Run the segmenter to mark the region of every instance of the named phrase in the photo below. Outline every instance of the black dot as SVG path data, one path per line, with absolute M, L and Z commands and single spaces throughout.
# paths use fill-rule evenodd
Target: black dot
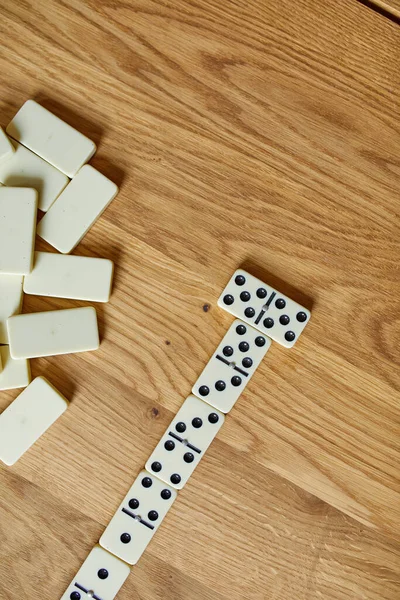
M 261 299 L 263 299 L 267 296 L 267 292 L 265 288 L 259 288 L 256 293 L 257 297 Z
M 194 459 L 194 455 L 190 452 L 186 452 L 188 453 L 185 453 L 183 458 L 186 463 L 192 463 Z
M 152 485 L 152 479 L 149 477 L 144 477 L 142 480 L 142 486 L 146 488 L 150 488 Z
M 288 325 L 290 321 L 290 319 L 288 315 L 283 315 L 279 318 L 279 322 L 283 325 Z
M 224 296 L 223 300 L 224 304 L 228 305 L 229 306 L 233 304 L 234 302 L 234 297 L 232 295 L 228 294 Z
M 197 429 L 201 427 L 202 427 L 203 423 L 202 419 L 199 417 L 195 417 L 192 421 L 192 426 Z
M 236 387 L 240 386 L 242 382 L 242 379 L 238 376 L 233 376 L 231 380 L 232 385 Z
M 70 594 L 70 600 L 80 600 L 81 598 L 81 594 L 79 592 L 75 591 Z
M 155 521 L 157 520 L 159 516 L 157 511 L 153 510 L 151 510 L 148 514 L 148 519 L 151 521 Z
M 262 336 L 257 336 L 256 340 L 255 338 L 255 343 L 257 347 L 262 347 L 264 346 L 266 341 L 264 337 Z
M 244 312 L 245 316 L 248 318 L 253 318 L 255 314 L 255 312 L 254 308 L 250 307 L 248 307 Z
M 180 433 L 181 433 L 185 432 L 186 428 L 186 427 L 185 423 L 181 422 L 178 422 L 175 427 L 176 430 Z
M 175 449 L 175 443 L 171 440 L 167 440 L 164 445 L 164 447 L 167 451 L 171 451 Z
M 232 355 L 234 351 L 232 347 L 230 346 L 225 346 L 222 351 L 224 355 L 224 356 L 228 357 L 232 356 Z
M 178 485 L 181 481 L 181 476 L 179 474 L 175 473 L 171 475 L 170 480 L 174 485 Z
M 109 574 L 106 568 L 101 568 L 98 572 L 97 574 L 99 578 L 99 579 L 104 580 L 108 578 Z
M 240 295 L 240 299 L 244 302 L 248 302 L 250 300 L 251 296 L 249 292 L 247 291 L 243 291 Z
M 128 544 L 131 540 L 131 535 L 128 533 L 123 533 L 120 537 L 121 542 L 124 544 Z
M 236 333 L 239 335 L 244 335 L 246 333 L 247 329 L 245 325 L 241 324 L 236 327 Z
M 136 498 L 131 498 L 133 499 L 129 500 L 129 504 L 128 502 L 130 508 L 136 510 L 139 506 L 140 503 L 139 502 Z
M 289 342 L 291 342 L 295 340 L 295 333 L 292 331 L 287 331 L 285 334 L 285 339 Z
M 153 471 L 157 473 L 161 471 L 162 470 L 162 466 L 160 462 L 156 461 L 152 463 L 151 467 Z
M 247 342 L 243 341 L 244 342 L 240 342 L 239 346 L 239 350 L 242 352 L 248 352 L 249 348 L 249 344 Z
M 199 391 L 200 395 L 204 397 L 208 395 L 210 390 L 209 390 L 208 386 L 202 385 L 201 387 L 200 385 Z
M 161 494 L 160 494 L 162 499 L 167 500 L 171 498 L 171 491 L 167 489 L 163 489 L 165 490 L 162 490 Z
M 285 300 L 281 298 L 280 298 L 275 301 L 275 305 L 278 309 L 282 309 L 285 308 L 286 304 Z
M 215 389 L 218 391 L 224 391 L 226 387 L 225 381 L 219 380 L 215 383 Z
M 302 323 L 306 321 L 307 320 L 307 316 L 305 312 L 301 311 L 297 313 L 296 317 L 297 321 L 298 321 Z
M 263 324 L 265 328 L 269 329 L 273 327 L 274 326 L 274 322 L 272 318 L 268 317 L 269 318 L 264 319 Z
M 216 424 L 219 420 L 219 418 L 218 414 L 214 413 L 210 413 L 208 417 L 208 421 L 212 424 Z
M 248 369 L 249 368 L 253 365 L 253 362 L 251 358 L 247 357 L 245 357 L 242 361 L 242 366 Z
M 236 285 L 241 286 L 245 284 L 246 280 L 244 276 L 242 275 L 237 275 L 235 279 L 235 281 Z

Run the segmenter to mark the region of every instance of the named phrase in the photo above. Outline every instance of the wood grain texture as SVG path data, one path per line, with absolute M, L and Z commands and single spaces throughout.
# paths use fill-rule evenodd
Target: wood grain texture
M 400 563 L 399 406 L 399 221 L 398 178 L 400 173 L 399 76 L 400 28 L 355 1 L 224 0 L 34 1 L 0 1 L 3 51 L 0 55 L 0 117 L 4 127 L 26 99 L 33 97 L 97 142 L 98 151 L 91 163 L 121 186 L 121 192 L 76 250 L 77 254 L 110 258 L 116 263 L 114 292 L 110 304 L 97 306 L 103 342 L 99 352 L 31 361 L 33 374 L 47 376 L 72 402 L 68 411 L 12 469 L 1 468 L 0 524 L 2 536 L 0 572 L 7 600 L 30 596 L 31 587 L 45 600 L 57 599 L 95 542 L 232 320 L 216 306 L 216 300 L 235 268 L 242 266 L 313 310 L 312 321 L 293 350 L 273 346 L 141 562 L 136 566 L 120 598 L 243 598 L 276 600 L 333 598 L 395 599 L 398 595 Z M 24 296 L 24 312 L 85 305 L 84 303 Z M 0 411 L 18 394 L 11 392 L 0 395 Z M 359 520 L 359 525 L 335 509 Z

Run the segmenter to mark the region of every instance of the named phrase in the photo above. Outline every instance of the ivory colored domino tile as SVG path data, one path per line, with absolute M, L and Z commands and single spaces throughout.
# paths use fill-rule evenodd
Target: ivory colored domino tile
M 1 127 L 0 128 L 0 163 L 12 157 L 12 156 L 14 152 L 14 148 L 9 139 L 6 135 Z
M 30 366 L 29 361 L 25 359 L 17 360 L 12 359 L 8 346 L 0 346 L 0 359 L 3 365 L 3 370 L 0 374 L 0 391 L 5 390 L 25 387 L 29 385 L 31 379 Z
M 37 231 L 40 236 L 59 251 L 65 254 L 69 253 L 74 249 L 94 223 L 111 202 L 118 192 L 118 187 L 106 177 L 89 165 L 84 165 L 40 222 Z
M 61 598 L 61 600 L 89 600 L 90 597 L 94 600 L 114 600 L 130 572 L 130 567 L 118 558 L 102 548 L 96 545 L 91 551 Z
M 22 145 L 13 140 L 15 151 L 10 158 L 0 163 L 0 182 L 6 186 L 17 187 L 26 187 L 35 188 L 38 192 L 38 208 L 43 211 L 47 211 L 69 182 L 68 177 Z
M 59 310 L 19 315 L 11 317 L 7 322 L 11 356 L 16 359 L 41 357 L 95 350 L 99 347 L 99 338 L 96 312 L 93 307 L 84 307 L 63 310 Z
M 29 188 L 15 188 L 1 187 L 0 192 L 0 274 L 28 274 L 32 268 L 36 225 L 37 205 L 37 191 Z
M 7 127 L 6 131 L 9 135 L 49 163 L 70 177 L 75 176 L 78 170 L 92 157 L 96 150 L 94 142 L 33 100 L 27 100 Z
M 37 377 L 8 407 L 0 416 L 0 459 L 7 465 L 13 465 L 39 438 L 61 415 L 67 408 L 69 402 L 43 377 Z
M 19 313 L 21 309 L 22 303 L 23 277 L 22 275 L 0 275 L 0 344 L 8 344 L 7 319 L 11 316 Z
M 24 278 L 24 292 L 28 294 L 102 302 L 106 302 L 110 299 L 113 271 L 113 262 L 107 259 L 85 257 L 43 252 L 35 252 L 34 264 L 32 272 Z

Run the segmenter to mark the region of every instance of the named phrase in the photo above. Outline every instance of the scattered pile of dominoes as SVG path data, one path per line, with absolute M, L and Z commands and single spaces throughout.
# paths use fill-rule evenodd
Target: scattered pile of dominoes
M 96 310 L 92 306 L 20 315 L 23 293 L 37 295 L 107 303 L 110 297 L 114 265 L 111 260 L 69 255 L 119 191 L 116 185 L 87 163 L 97 149 L 93 142 L 33 100 L 29 100 L 23 105 L 6 129 L 8 137 L 0 127 L 0 345 L 0 375 L 0 390 L 26 388 L 0 416 L 0 460 L 9 465 L 14 464 L 67 408 L 69 402 L 43 377 L 38 377 L 31 383 L 29 358 L 92 350 L 99 348 L 99 339 Z M 34 252 L 36 233 L 61 253 Z M 37 226 L 37 209 L 45 213 Z
M 237 318 L 232 324 L 192 389 L 192 394 L 185 401 L 148 460 L 144 469 L 135 480 L 100 539 L 99 544 L 94 547 L 60 600 L 81 600 L 92 597 L 96 600 L 113 600 L 128 576 L 132 565 L 136 564 L 175 500 L 178 492 L 186 483 L 223 424 L 226 415 L 233 407 L 268 350 L 272 339 L 287 347 L 293 346 L 310 318 L 309 311 L 243 270 L 238 270 L 234 274 L 218 301 L 219 305 Z
M 44 377 L 38 377 L 30 384 L 29 359 L 39 357 L 98 349 L 99 341 L 96 312 L 93 307 L 76 308 L 21 315 L 22 293 L 107 303 L 111 292 L 113 265 L 110 260 L 69 255 L 118 192 L 117 186 L 93 168 L 86 164 L 95 152 L 94 143 L 31 99 L 25 103 L 6 129 L 10 139 L 0 130 L 0 345 L 0 374 L 0 390 L 27 387 L 0 416 L 0 459 L 8 465 L 13 464 L 67 408 L 67 401 Z M 113 600 L 129 574 L 132 565 L 136 564 L 175 500 L 223 424 L 226 415 L 233 407 L 271 345 L 271 339 L 286 347 L 292 347 L 310 318 L 309 311 L 243 270 L 237 270 L 218 300 L 218 305 L 236 317 L 175 417 L 115 513 L 99 542 L 92 550 L 60 600 Z M 35 232 L 61 253 L 34 252 Z M 46 213 L 36 228 L 37 208 Z

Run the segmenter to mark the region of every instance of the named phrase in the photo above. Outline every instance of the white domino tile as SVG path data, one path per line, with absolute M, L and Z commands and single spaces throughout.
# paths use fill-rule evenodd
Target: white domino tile
M 29 360 L 25 359 L 18 360 L 12 359 L 8 346 L 0 346 L 0 360 L 2 363 L 3 369 L 0 373 L 0 391 L 11 389 L 26 387 L 30 383 L 31 377 Z
M 14 152 L 14 148 L 9 139 L 6 135 L 2 128 L 0 126 L 0 163 L 12 157 L 12 156 Z
M 68 405 L 67 401 L 44 377 L 37 377 L 0 415 L 0 460 L 7 465 L 13 465 L 65 411 Z
M 6 186 L 17 187 L 29 187 L 38 190 L 38 208 L 43 211 L 47 211 L 68 183 L 69 181 L 68 177 L 56 169 L 51 165 L 29 150 L 17 142 L 13 141 L 15 151 L 10 158 L 0 163 L 0 182 Z
M 0 275 L 0 344 L 8 344 L 7 319 L 11 316 L 19 313 L 22 305 L 23 289 L 23 275 Z
M 78 170 L 92 157 L 96 150 L 94 142 L 33 100 L 27 100 L 7 127 L 6 131 L 9 135 L 69 177 L 75 176 Z
M 223 424 L 225 418 L 223 414 L 191 394 L 185 401 L 156 447 L 146 464 L 146 470 L 174 488 L 180 489 L 185 485 Z
M 40 357 L 96 350 L 99 346 L 99 338 L 96 312 L 93 307 L 83 307 L 70 309 L 18 315 L 10 318 L 7 323 L 11 356 L 16 359 Z
M 230 411 L 242 393 L 264 357 L 271 344 L 271 340 L 252 327 L 239 320 L 235 320 L 216 349 L 197 381 L 193 386 L 192 393 L 211 405 L 225 413 Z
M 146 471 L 142 471 L 133 484 L 100 539 L 100 545 L 113 554 L 131 565 L 136 564 L 159 527 L 176 498 L 177 494 L 175 490 Z
M 37 191 L 29 188 L 14 188 L 0 187 L 0 274 L 24 275 L 30 272 L 32 268 L 36 224 L 37 204 Z
M 100 302 L 108 302 L 111 292 L 113 272 L 113 262 L 107 259 L 85 257 L 43 252 L 35 252 L 33 271 L 24 278 L 24 292 L 28 294 Z
M 130 568 L 128 565 L 99 546 L 95 546 L 90 553 L 84 562 L 76 575 L 61 598 L 61 600 L 89 600 L 89 598 L 95 600 L 114 600 L 114 599 L 130 573 Z
M 218 305 L 225 310 L 285 347 L 289 348 L 294 345 L 310 319 L 310 311 L 296 302 L 242 269 L 238 269 L 233 275 L 218 300 Z
M 36 233 L 63 254 L 69 254 L 76 246 L 118 193 L 118 187 L 106 177 L 89 165 L 84 165 L 40 222 Z

